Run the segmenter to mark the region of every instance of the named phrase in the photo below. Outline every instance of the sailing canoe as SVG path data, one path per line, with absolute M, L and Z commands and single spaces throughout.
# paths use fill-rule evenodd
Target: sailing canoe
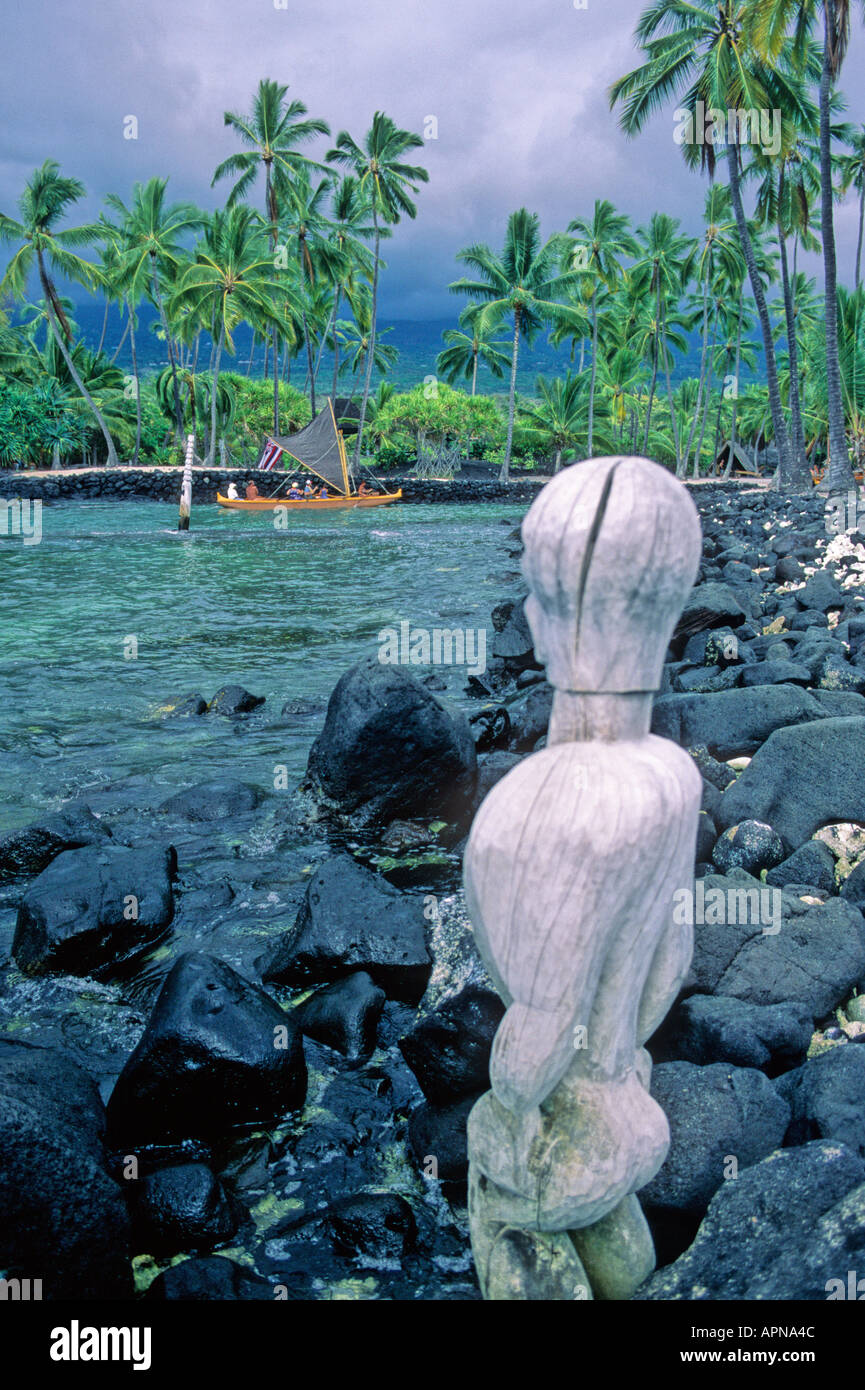
M 217 492 L 217 503 L 226 509 L 257 511 L 284 509 L 291 511 L 303 512 L 317 510 L 331 510 L 353 508 L 366 508 L 385 505 L 399 500 L 403 497 L 401 488 L 396 493 L 390 494 L 363 496 L 356 494 L 346 496 L 342 495 L 326 499 L 316 498 L 291 500 L 279 497 L 265 498 L 261 497 L 250 499 L 242 498 L 232 499 Z

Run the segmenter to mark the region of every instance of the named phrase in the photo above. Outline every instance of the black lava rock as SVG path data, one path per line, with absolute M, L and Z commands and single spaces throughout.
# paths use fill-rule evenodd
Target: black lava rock
M 473 788 L 476 771 L 476 751 L 466 716 L 445 706 L 434 694 L 399 666 L 384 664 L 373 656 L 356 664 L 342 676 L 331 695 L 323 731 L 311 749 L 304 786 L 324 809 L 351 816 L 360 823 L 385 822 L 394 818 L 441 814 L 447 820 L 460 815 Z
M 172 796 L 162 803 L 159 810 L 165 814 L 195 822 L 226 821 L 238 816 L 247 815 L 256 809 L 263 799 L 263 793 L 259 788 L 235 779 L 224 778 L 200 784 Z
M 691 995 L 678 1006 L 664 1029 L 664 1057 L 690 1062 L 702 1066 L 716 1062 L 726 1062 L 738 1067 L 765 1069 L 773 1073 L 796 1065 L 804 1060 L 813 1033 L 813 1020 L 807 1007 L 794 1001 L 768 1006 L 755 1005 L 734 998 Z
M 307 1080 L 301 1037 L 293 1020 L 266 994 L 222 962 L 202 953 L 188 953 L 179 959 L 164 982 L 141 1040 L 124 1067 L 108 1103 L 110 1138 L 115 1147 L 133 1151 L 135 1146 L 198 1139 L 207 1142 L 224 1135 L 234 1126 L 267 1122 L 303 1105 Z
M 820 840 L 809 840 L 790 856 L 767 872 L 766 883 L 771 886 L 783 887 L 789 884 L 808 884 L 829 893 L 835 889 L 835 861 L 827 846 Z M 865 906 L 865 892 L 861 903 L 853 900 L 855 907 Z
M 234 716 L 250 712 L 265 703 L 265 697 L 253 695 L 242 687 L 235 685 L 229 685 L 219 689 L 208 705 L 208 711 L 213 714 L 228 716 Z
M 422 897 L 400 892 L 384 879 L 359 865 L 350 855 L 341 855 L 324 863 L 310 881 L 304 902 L 293 927 L 261 969 L 263 980 L 299 985 L 331 981 L 357 970 L 366 971 L 389 996 L 416 1003 L 423 993 L 431 966 L 425 935 Z
M 124 1299 L 133 1297 L 129 1224 L 122 1193 L 104 1169 L 102 1142 L 105 1124 L 104 1110 L 94 1083 L 79 1067 L 54 1051 L 0 1038 L 0 1209 L 6 1214 L 0 1226 L 0 1266 L 7 1278 L 41 1280 L 43 1300 Z
M 205 1164 L 194 1162 L 159 1169 L 128 1185 L 128 1198 L 139 1246 L 156 1255 L 196 1249 L 207 1249 L 230 1238 L 237 1229 L 238 1215 L 236 1204 L 229 1199 L 222 1185 Z
M 111 831 L 86 807 L 68 809 L 46 817 L 26 827 L 8 834 L 0 839 L 0 884 L 8 883 L 22 877 L 38 875 L 63 851 L 93 845 L 100 845 L 111 838 Z
M 722 874 L 733 868 L 740 868 L 757 877 L 762 869 L 769 869 L 781 863 L 784 858 L 784 847 L 780 836 L 770 826 L 755 820 L 746 820 L 727 830 L 716 842 L 712 854 L 712 861 Z
M 795 727 L 778 728 L 770 735 L 734 784 L 723 793 L 720 811 L 721 824 L 728 827 L 748 818 L 770 823 L 792 849 L 804 844 L 824 823 L 836 821 L 865 821 L 865 779 L 860 771 L 865 764 L 865 718 L 829 718 Z M 791 687 L 775 687 L 751 693 L 763 698 Z M 796 695 L 808 699 L 803 691 Z
M 356 971 L 346 977 L 319 990 L 303 1002 L 293 1013 L 293 1017 L 303 1033 L 317 1041 L 333 1048 L 351 1060 L 361 1060 L 369 1057 L 375 1048 L 377 1028 L 386 997 L 383 990 L 377 987 L 366 971 Z
M 129 849 L 112 846 L 106 849 L 93 847 L 64 851 L 45 869 L 25 893 L 19 907 L 12 952 L 19 968 L 30 973 L 53 972 L 86 975 L 100 972 L 137 954 L 170 926 L 174 911 L 172 879 L 176 871 L 175 849 Z
M 862 1221 L 850 1222 L 845 1202 L 862 1199 L 865 1165 L 860 1157 L 837 1142 L 819 1141 L 773 1153 L 756 1165 L 743 1169 L 736 1180 L 725 1182 L 715 1194 L 692 1246 L 672 1264 L 654 1274 L 634 1296 L 639 1300 L 748 1300 L 763 1297 L 789 1299 L 826 1299 L 829 1271 L 842 1275 L 855 1264 L 854 1253 L 865 1259 Z
M 806 1061 L 800 1068 L 781 1077 L 775 1082 L 778 1093 L 791 1107 L 791 1118 L 786 1137 L 787 1145 L 801 1144 L 813 1139 L 833 1139 L 842 1143 L 865 1159 L 865 1047 L 839 1046 Z
M 466 1128 L 469 1113 L 476 1100 L 477 1096 L 464 1099 L 448 1106 L 436 1107 L 424 1102 L 412 1112 L 409 1124 L 409 1142 L 418 1167 L 428 1177 L 445 1181 L 465 1181 L 468 1171 L 467 1137 Z
M 490 1051 L 494 1037 L 505 1011 L 501 998 L 490 990 L 468 988 L 419 1019 L 412 1031 L 399 1042 L 400 1049 L 429 1102 L 441 1106 L 481 1092 L 488 1086 Z
M 416 1221 L 409 1203 L 396 1193 L 360 1193 L 331 1209 L 327 1216 L 327 1223 L 332 1233 L 337 1250 L 347 1255 L 371 1257 L 376 1260 L 389 1259 L 399 1260 L 414 1249 L 417 1235 Z
M 653 1069 L 650 1092 L 666 1114 L 670 1125 L 671 1143 L 666 1161 L 654 1179 L 641 1192 L 641 1200 L 648 1210 L 698 1213 L 704 1211 L 716 1190 L 733 1172 L 729 1162 L 734 1159 L 737 1173 L 763 1158 L 781 1143 L 790 1117 L 789 1105 L 778 1096 L 763 1072 L 722 1063 L 699 1067 L 685 1061 L 660 1064 Z

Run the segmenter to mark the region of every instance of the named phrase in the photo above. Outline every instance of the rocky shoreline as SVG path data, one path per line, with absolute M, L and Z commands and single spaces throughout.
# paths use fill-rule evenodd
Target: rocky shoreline
M 437 675 L 367 659 L 350 668 L 335 687 L 301 785 L 287 794 L 280 825 L 309 861 L 293 913 L 266 922 L 257 956 L 225 960 L 214 925 L 251 886 L 242 873 L 194 883 L 184 879 L 185 839 L 220 825 L 248 839 L 265 810 L 266 792 L 233 776 L 187 789 L 163 805 L 164 834 L 136 840 L 77 802 L 0 842 L 0 895 L 18 911 L 9 959 L 0 959 L 0 1207 L 21 1215 L 0 1234 L 0 1270 L 45 1281 L 45 1296 L 186 1299 L 477 1299 L 465 1219 L 465 1116 L 487 1084 L 488 1052 L 503 1009 L 474 948 L 457 877 L 471 815 L 490 787 L 544 740 L 552 693 L 534 656 L 518 586 L 493 610 L 491 657 L 483 674 L 470 677 L 462 710 L 442 703 Z M 671 1153 L 642 1196 L 661 1266 L 637 1294 L 640 1299 L 831 1298 L 865 1257 L 865 611 L 865 533 L 828 531 L 823 500 L 708 486 L 694 491 L 705 531 L 702 569 L 669 648 L 652 729 L 689 749 L 704 779 L 694 884 L 683 885 L 675 909 L 692 915 L 696 952 L 682 994 L 648 1047 L 655 1064 L 650 1088 L 671 1122 Z M 75 1059 L 21 1024 L 30 991 L 46 981 L 56 984 L 56 1008 L 86 1035 Z M 198 949 L 183 953 L 146 1001 L 127 985 L 136 955 L 163 950 L 179 917 L 195 924 Z M 181 731 L 214 714 L 241 721 L 254 717 L 256 697 L 230 687 L 209 703 L 196 691 L 162 707 Z M 279 872 L 279 846 L 255 863 L 256 888 Z M 117 1081 L 103 1088 L 106 1027 L 111 1029 Z M 515 559 L 520 532 L 509 528 L 502 542 Z M 75 1013 L 83 993 L 100 1001 L 90 1013 Z
M 183 468 L 148 468 L 134 468 L 57 471 L 34 474 L 23 471 L 0 470 L 0 498 L 40 499 L 44 501 L 108 498 L 178 502 Z M 543 479 L 515 478 L 508 484 L 478 479 L 442 481 L 393 476 L 384 479 L 389 490 L 402 489 L 404 503 L 464 503 L 503 501 L 530 504 L 543 485 Z M 210 469 L 196 468 L 193 472 L 193 503 L 215 503 L 217 491 L 225 492 L 232 481 L 242 494 L 247 484 L 254 481 L 266 496 L 268 479 L 262 484 L 262 474 L 255 468 Z

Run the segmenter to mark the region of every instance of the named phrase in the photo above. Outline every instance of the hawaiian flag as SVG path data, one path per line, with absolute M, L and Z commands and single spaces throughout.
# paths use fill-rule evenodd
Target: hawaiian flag
M 284 452 L 281 446 L 272 440 L 268 440 L 264 451 L 258 466 L 259 470 L 270 471 L 275 467 Z

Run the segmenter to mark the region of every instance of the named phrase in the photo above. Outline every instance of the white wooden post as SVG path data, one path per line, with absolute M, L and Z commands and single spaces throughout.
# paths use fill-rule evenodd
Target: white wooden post
M 182 531 L 188 531 L 190 526 L 192 498 L 192 468 L 194 453 L 195 435 L 191 432 L 187 438 L 184 470 L 183 474 L 180 500 L 178 529 Z
M 651 1063 L 643 1044 L 663 1019 L 680 986 L 692 954 L 692 928 L 673 923 L 672 894 L 692 877 L 702 782 L 688 753 L 649 733 L 652 703 L 672 631 L 697 573 L 701 548 L 699 515 L 686 490 L 670 473 L 644 458 L 603 458 L 575 465 L 558 474 L 539 494 L 523 524 L 527 620 L 554 694 L 546 747 L 519 763 L 487 796 L 475 817 L 464 859 L 465 891 L 481 955 L 508 1008 L 492 1046 L 490 1085 L 469 1116 L 469 1204 L 473 1253 L 486 1299 L 629 1298 L 655 1265 L 652 1239 L 635 1195 L 660 1169 L 670 1142 L 666 1117 L 648 1093 Z

